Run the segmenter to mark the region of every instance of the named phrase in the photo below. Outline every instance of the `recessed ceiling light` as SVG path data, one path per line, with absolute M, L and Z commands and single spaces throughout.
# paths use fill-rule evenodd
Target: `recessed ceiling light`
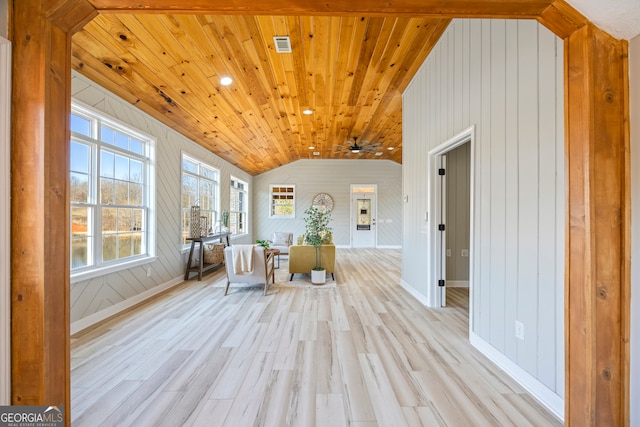
M 227 86 L 231 84 L 233 80 L 229 77 L 227 76 L 220 78 L 220 84 L 224 85 L 222 86 Z
M 313 113 L 313 111 L 309 109 L 305 109 L 304 111 L 303 109 L 303 114 L 308 115 L 314 114 Z
M 394 149 L 394 147 L 388 147 L 388 148 L 386 149 L 390 151 Z
M 308 149 L 310 150 L 314 150 L 315 148 L 315 146 L 309 146 Z
M 318 151 L 314 151 L 313 154 L 315 156 L 319 156 L 320 154 L 320 152 Z
M 380 156 L 384 153 L 380 152 L 376 152 L 375 154 L 376 156 Z

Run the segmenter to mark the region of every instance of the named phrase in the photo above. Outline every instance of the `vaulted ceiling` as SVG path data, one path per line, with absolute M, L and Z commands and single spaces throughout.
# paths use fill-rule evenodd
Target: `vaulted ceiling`
M 402 93 L 448 24 L 450 19 L 397 17 L 285 16 L 240 16 L 168 14 L 102 14 L 73 36 L 72 63 L 77 71 L 233 164 L 254 175 L 300 159 L 360 158 L 385 159 L 402 162 Z M 355 137 L 378 146 L 371 152 L 350 153 L 347 142 Z M 276 53 L 273 36 L 289 36 L 292 53 Z M 219 83 L 224 75 L 234 80 L 228 87 Z

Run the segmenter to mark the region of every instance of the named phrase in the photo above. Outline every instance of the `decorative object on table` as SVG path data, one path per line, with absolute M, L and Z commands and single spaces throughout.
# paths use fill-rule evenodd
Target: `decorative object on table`
M 207 236 L 208 232 L 208 220 L 206 216 L 200 216 L 200 236 Z
M 265 248 L 265 250 L 271 249 L 270 248 L 270 242 L 267 240 L 262 240 L 258 239 L 254 242 L 259 245 Z
M 200 212 L 200 206 L 198 205 L 191 206 L 190 217 L 189 237 L 193 238 L 202 236 L 201 235 Z
M 312 205 L 320 210 L 329 212 L 333 210 L 334 205 L 334 201 L 331 195 L 327 193 L 319 193 L 313 198 Z
M 316 257 L 315 267 L 311 270 L 311 281 L 315 284 L 321 284 L 325 283 L 326 277 L 326 271 L 322 266 L 320 255 L 320 249 L 321 245 L 331 242 L 332 237 L 331 233 L 332 229 L 328 226 L 331 220 L 331 216 L 330 211 L 325 210 L 321 210 L 313 205 L 306 210 L 304 219 L 306 226 L 304 237 L 305 242 L 310 245 L 314 246 Z
M 221 214 L 222 228 L 221 232 L 225 232 L 229 231 L 229 217 L 230 215 L 229 210 L 224 209 Z

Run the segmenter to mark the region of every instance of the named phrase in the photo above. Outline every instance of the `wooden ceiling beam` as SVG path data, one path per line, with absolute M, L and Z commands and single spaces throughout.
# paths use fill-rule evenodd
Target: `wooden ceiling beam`
M 302 16 L 307 15 L 336 16 L 385 16 L 392 15 L 396 16 L 452 18 L 454 17 L 535 18 L 551 4 L 553 0 L 516 0 L 512 1 L 460 0 L 399 0 L 391 2 L 387 0 L 337 0 L 330 2 L 323 0 L 310 0 L 302 2 L 287 2 L 279 0 L 270 0 L 215 2 L 208 0 L 194 0 L 179 2 L 172 0 L 88 0 L 97 10 L 108 12 L 171 13 L 187 13 L 261 15 L 293 15 Z

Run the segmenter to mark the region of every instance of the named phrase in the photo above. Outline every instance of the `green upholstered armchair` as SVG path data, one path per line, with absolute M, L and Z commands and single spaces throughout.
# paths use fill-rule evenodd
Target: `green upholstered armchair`
M 311 270 L 315 267 L 316 257 L 315 247 L 311 245 L 304 245 L 302 239 L 298 239 L 298 244 L 289 246 L 289 264 L 290 282 L 295 274 L 310 274 Z M 334 271 L 335 273 L 335 258 L 336 248 L 331 239 L 331 242 L 320 246 L 320 258 L 321 266 L 325 268 L 326 272 L 331 274 L 333 280 L 335 280 Z

